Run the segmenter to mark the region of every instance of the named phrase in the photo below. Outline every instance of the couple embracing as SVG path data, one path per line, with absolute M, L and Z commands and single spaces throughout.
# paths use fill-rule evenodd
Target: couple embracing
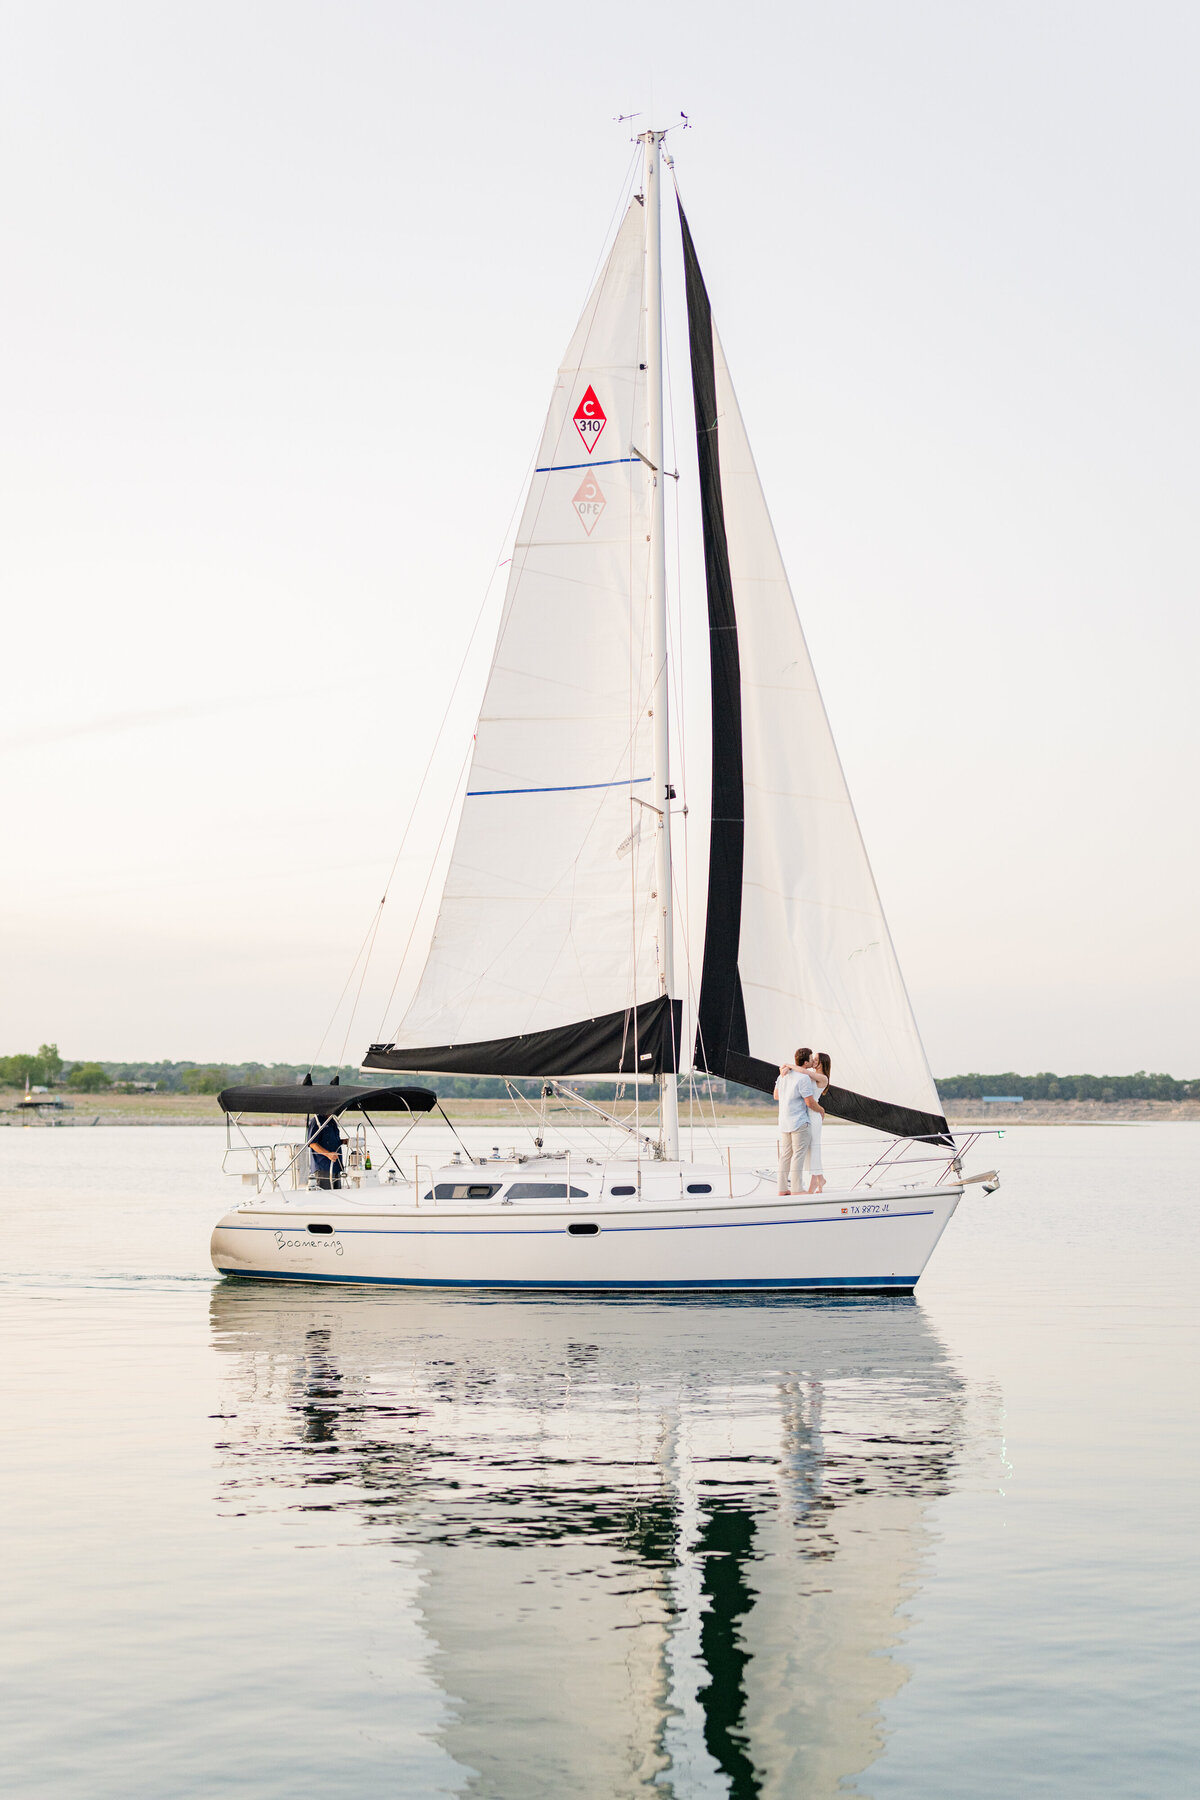
M 830 1082 L 831 1062 L 828 1054 L 803 1047 L 796 1050 L 794 1062 L 781 1064 L 774 1095 L 779 1104 L 779 1196 L 801 1193 L 806 1153 L 810 1158 L 809 1193 L 818 1193 L 826 1187 L 821 1158 L 821 1127 L 824 1115 L 819 1098 Z

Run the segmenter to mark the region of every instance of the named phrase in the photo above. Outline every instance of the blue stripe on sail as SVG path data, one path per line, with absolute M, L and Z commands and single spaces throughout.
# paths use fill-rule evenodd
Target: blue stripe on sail
M 597 783 L 496 790 L 468 790 L 466 797 L 480 797 L 519 794 L 530 794 L 551 792 L 582 791 L 606 788 L 614 788 L 643 784 L 652 778 L 643 777 L 626 780 Z
M 584 462 L 568 465 L 552 465 L 536 467 L 534 473 L 557 472 L 565 472 L 582 468 L 589 468 L 601 466 L 615 466 L 621 464 L 630 464 L 642 459 L 633 457 L 628 458 L 609 459 L 598 462 Z

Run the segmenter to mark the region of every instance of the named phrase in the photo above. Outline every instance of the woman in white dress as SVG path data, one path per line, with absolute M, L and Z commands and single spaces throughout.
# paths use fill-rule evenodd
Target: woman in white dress
M 808 1190 L 810 1194 L 820 1193 L 826 1185 L 821 1156 L 821 1138 L 824 1109 L 819 1107 L 809 1113 L 810 1133 L 810 1181 Z M 831 1071 L 831 1060 L 827 1053 L 819 1052 L 813 1054 L 805 1068 L 817 1091 L 818 1102 L 830 1083 Z

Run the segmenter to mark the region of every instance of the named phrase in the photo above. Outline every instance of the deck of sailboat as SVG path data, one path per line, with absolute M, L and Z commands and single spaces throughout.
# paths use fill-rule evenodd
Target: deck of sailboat
M 406 1216 L 425 1223 L 492 1216 L 505 1223 L 530 1216 L 580 1221 L 658 1214 L 714 1214 L 740 1211 L 860 1217 L 879 1215 L 897 1202 L 961 1197 L 962 1180 L 921 1180 L 884 1187 L 828 1187 L 820 1193 L 779 1194 L 773 1181 L 761 1172 L 717 1167 L 651 1165 L 638 1186 L 636 1165 L 610 1163 L 604 1180 L 571 1172 L 572 1198 L 565 1197 L 561 1163 L 557 1168 L 559 1194 L 542 1196 L 516 1190 L 544 1185 L 530 1178 L 530 1164 L 516 1170 L 491 1167 L 475 1171 L 474 1182 L 460 1165 L 436 1170 L 423 1179 L 416 1197 L 410 1186 L 375 1185 L 329 1190 L 278 1190 L 242 1200 L 231 1212 L 286 1214 L 316 1221 Z M 471 1185 L 493 1191 L 472 1195 L 468 1192 L 438 1193 L 437 1188 L 467 1189 Z M 629 1195 L 612 1190 L 626 1185 L 635 1188 Z

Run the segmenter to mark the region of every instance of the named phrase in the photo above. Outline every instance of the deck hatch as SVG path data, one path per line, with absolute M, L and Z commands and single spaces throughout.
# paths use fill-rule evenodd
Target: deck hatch
M 491 1198 L 499 1192 L 501 1183 L 437 1183 L 432 1191 L 425 1194 L 424 1198 L 442 1200 L 483 1199 Z
M 508 1190 L 507 1198 L 512 1200 L 523 1199 L 564 1199 L 568 1197 L 567 1184 L 560 1182 L 528 1182 L 515 1182 Z M 569 1198 L 588 1198 L 588 1191 L 571 1184 Z

